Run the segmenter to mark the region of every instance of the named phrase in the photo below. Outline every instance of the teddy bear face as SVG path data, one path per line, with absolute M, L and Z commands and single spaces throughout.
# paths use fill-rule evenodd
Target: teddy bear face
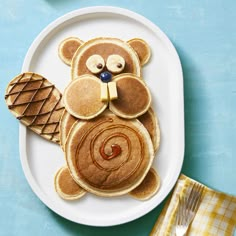
M 141 67 L 149 60 L 150 54 L 150 50 L 147 44 L 142 39 L 132 39 L 126 42 L 116 38 L 97 38 L 84 42 L 77 38 L 68 38 L 61 43 L 59 47 L 59 56 L 65 63 L 71 66 L 71 71 L 72 81 L 65 90 L 63 97 L 66 110 L 75 117 L 86 120 L 94 118 L 103 112 L 107 107 L 115 114 L 120 117 L 130 119 L 135 118 L 145 113 L 149 108 L 151 101 L 151 97 L 149 91 L 144 82 L 141 76 Z

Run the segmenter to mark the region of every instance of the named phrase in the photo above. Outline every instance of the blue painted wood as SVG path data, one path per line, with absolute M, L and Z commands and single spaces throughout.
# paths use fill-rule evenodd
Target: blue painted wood
M 24 57 L 32 41 L 45 26 L 58 17 L 70 11 L 84 7 L 98 5 L 110 5 L 122 7 L 135 11 L 150 19 L 156 24 L 169 36 L 179 53 L 183 68 L 184 78 L 186 145 L 183 173 L 221 191 L 236 195 L 236 144 L 236 26 L 235 22 L 236 2 L 232 0 L 225 1 L 221 0 L 210 1 L 206 0 L 201 1 L 185 0 L 174 1 L 140 0 L 135 2 L 126 0 L 95 0 L 83 1 L 43 0 L 39 1 L 23 0 L 0 1 L 0 95 L 0 206 L 0 235 L 95 235 L 148 235 L 163 205 L 158 207 L 148 214 L 135 221 L 119 226 L 105 228 L 89 227 L 70 222 L 57 215 L 47 208 L 34 194 L 28 185 L 21 168 L 18 147 L 18 123 L 7 110 L 4 100 L 4 94 L 6 86 L 10 79 L 20 72 Z

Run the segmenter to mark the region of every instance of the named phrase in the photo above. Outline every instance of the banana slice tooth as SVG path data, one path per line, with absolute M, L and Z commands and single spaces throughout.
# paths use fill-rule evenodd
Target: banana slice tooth
M 95 54 L 91 56 L 87 59 L 86 64 L 87 68 L 93 73 L 96 74 L 100 72 L 101 72 L 105 65 L 105 61 L 104 60 L 100 55 Z
M 101 86 L 101 101 L 108 101 L 109 96 L 108 95 L 108 90 L 107 83 L 103 83 L 102 81 Z
M 109 82 L 108 85 L 109 92 L 109 96 L 110 100 L 113 100 L 118 98 L 117 87 L 116 86 L 116 82 Z
M 113 54 L 114 55 L 110 55 L 107 59 L 107 61 L 106 65 L 109 71 L 114 72 L 112 73 L 117 73 L 121 72 L 124 68 L 125 66 L 125 62 L 124 58 L 119 55 Z

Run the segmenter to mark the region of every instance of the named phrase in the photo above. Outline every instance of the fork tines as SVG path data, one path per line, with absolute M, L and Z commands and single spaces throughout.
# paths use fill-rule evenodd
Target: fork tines
M 203 190 L 203 186 L 197 183 L 194 183 L 194 184 L 191 189 L 191 191 L 188 197 L 188 201 L 186 198 L 186 208 L 191 210 L 195 212 L 197 209 L 199 205 L 201 198 Z
M 177 211 L 176 220 L 176 235 L 184 235 L 186 232 L 189 226 L 196 214 L 198 208 L 201 201 L 201 197 L 204 189 L 204 186 L 200 184 L 196 183 L 194 183 L 191 189 L 187 195 L 182 197 L 179 197 L 179 206 Z

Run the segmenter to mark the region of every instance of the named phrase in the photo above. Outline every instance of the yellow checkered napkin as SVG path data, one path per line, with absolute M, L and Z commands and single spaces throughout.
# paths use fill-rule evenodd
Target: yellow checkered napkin
M 229 236 L 233 235 L 236 225 L 236 197 L 228 195 L 227 194 L 215 191 L 205 186 L 201 202 L 195 217 L 186 235 L 191 236 Z M 150 235 L 151 236 L 157 235 L 160 236 L 170 236 L 175 235 L 175 222 L 176 214 L 178 207 L 178 199 L 191 189 L 192 186 L 196 181 L 184 175 L 180 175 L 180 177 L 170 198 L 165 205 L 163 210 L 160 215 Z

